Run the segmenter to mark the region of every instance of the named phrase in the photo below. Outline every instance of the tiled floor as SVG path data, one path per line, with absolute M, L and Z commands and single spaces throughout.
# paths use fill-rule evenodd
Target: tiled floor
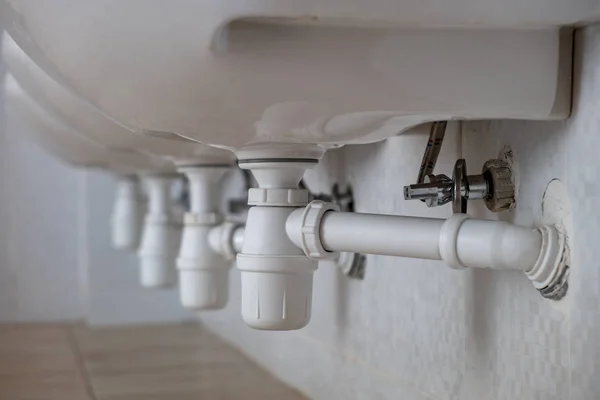
M 303 396 L 291 389 L 251 362 L 241 353 L 210 333 L 195 325 L 173 325 L 101 329 L 93 330 L 79 326 L 30 326 L 0 327 L 0 400 L 214 400 L 264 400 L 268 399 L 287 400 L 302 400 Z

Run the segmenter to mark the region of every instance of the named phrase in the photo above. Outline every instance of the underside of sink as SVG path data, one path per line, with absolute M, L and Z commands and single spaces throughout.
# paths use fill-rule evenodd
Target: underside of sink
M 163 156 L 180 160 L 202 160 L 206 162 L 215 162 L 232 158 L 232 154 L 226 151 L 202 145 L 174 136 L 164 138 L 138 134 L 119 125 L 102 114 L 95 108 L 64 88 L 47 74 L 28 57 L 18 46 L 9 35 L 4 33 L 2 43 L 3 59 L 8 66 L 11 74 L 18 82 L 20 87 L 39 103 L 58 117 L 68 123 L 82 135 L 99 144 L 113 151 L 119 151 L 140 152 L 156 156 Z
M 500 4 L 492 1 L 352 1 L 227 1 L 173 1 L 57 0 L 50 2 L 31 0 L 11 0 L 1 9 L 7 30 L 32 59 L 63 86 L 133 132 L 160 135 L 175 134 L 198 142 L 235 149 L 258 143 L 312 143 L 327 144 L 366 143 L 390 137 L 416 125 L 433 120 L 506 118 L 525 119 L 565 119 L 570 111 L 572 26 L 600 19 L 600 6 L 586 1 L 511 0 Z
M 99 168 L 127 174 L 149 170 L 154 170 L 168 167 L 168 164 L 161 160 L 133 152 L 110 150 L 86 138 L 45 109 L 30 97 L 19 85 L 11 75 L 6 75 L 5 82 L 8 114 L 19 116 L 22 120 L 27 122 L 29 129 L 25 130 L 36 143 L 50 153 L 63 161 L 76 166 L 82 167 Z

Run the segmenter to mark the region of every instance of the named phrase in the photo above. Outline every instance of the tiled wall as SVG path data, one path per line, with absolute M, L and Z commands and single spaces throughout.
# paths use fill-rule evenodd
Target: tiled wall
M 570 293 L 559 307 L 542 298 L 521 273 L 483 270 L 453 271 L 440 262 L 369 256 L 366 280 L 350 281 L 330 265 L 324 265 L 316 272 L 312 322 L 302 331 L 282 333 L 252 331 L 244 326 L 239 317 L 239 273 L 232 272 L 232 298 L 226 312 L 201 314 L 202 321 L 286 381 L 315 399 L 480 400 L 600 400 L 600 148 L 600 26 L 593 26 L 577 32 L 573 118 L 565 122 L 530 122 L 508 121 L 463 123 L 462 134 L 448 135 L 438 171 L 449 173 L 454 160 L 462 153 L 474 173 L 486 159 L 495 157 L 504 145 L 512 146 L 518 166 L 521 189 L 517 210 L 500 218 L 528 226 L 540 220 L 542 193 L 550 180 L 559 177 L 570 192 L 573 211 L 573 255 Z M 313 189 L 327 188 L 332 181 L 348 179 L 354 185 L 357 211 L 426 216 L 447 216 L 449 209 L 427 209 L 418 202 L 404 202 L 401 187 L 414 180 L 427 135 L 404 134 L 381 143 L 364 146 L 351 146 L 328 155 L 318 170 L 306 177 Z M 499 218 L 472 204 L 471 214 L 491 218 Z

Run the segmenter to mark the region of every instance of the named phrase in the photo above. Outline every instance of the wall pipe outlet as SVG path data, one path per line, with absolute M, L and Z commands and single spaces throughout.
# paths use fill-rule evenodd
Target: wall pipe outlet
M 111 236 L 113 247 L 117 249 L 128 250 L 137 250 L 141 239 L 143 221 L 146 207 L 145 200 L 141 193 L 139 181 L 135 175 L 120 175 L 117 179 L 113 212 L 111 218 Z
M 187 177 L 189 182 L 190 210 L 184 217 L 184 225 L 181 246 L 177 260 L 177 266 L 179 277 L 180 301 L 185 308 L 196 310 L 211 310 L 224 308 L 228 301 L 228 276 L 231 263 L 211 247 L 209 241 L 209 234 L 222 222 L 223 218 L 219 211 L 220 187 L 222 179 L 231 168 L 231 165 L 203 166 L 192 166 L 182 167 L 178 170 Z
M 149 174 L 141 176 L 147 191 L 149 200 L 148 209 L 145 219 L 142 238 L 138 253 L 138 257 L 140 261 L 140 280 L 142 286 L 150 288 L 164 288 L 176 284 L 175 260 L 179 247 L 181 235 L 181 219 L 172 213 L 170 207 L 170 188 L 177 178 L 177 174 Z

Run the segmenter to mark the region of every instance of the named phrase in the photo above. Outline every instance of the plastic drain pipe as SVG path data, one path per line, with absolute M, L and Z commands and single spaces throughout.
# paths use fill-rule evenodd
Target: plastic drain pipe
M 437 219 L 349 213 L 340 213 L 336 205 L 316 201 L 308 205 L 308 192 L 297 187 L 306 169 L 315 166 L 325 150 L 316 146 L 296 144 L 284 145 L 252 146 L 236 151 L 240 167 L 251 171 L 259 187 L 248 191 L 248 204 L 253 206 L 248 213 L 241 252 L 237 256 L 237 265 L 241 273 L 242 304 L 241 311 L 244 322 L 252 328 L 264 330 L 291 330 L 303 328 L 309 322 L 311 314 L 313 275 L 319 259 L 335 258 L 339 252 L 350 252 L 442 260 L 454 268 L 474 267 L 522 270 L 541 292 L 555 281 L 564 278 L 568 272 L 566 261 L 568 252 L 563 235 L 554 226 L 543 226 L 538 229 L 531 229 L 515 226 L 505 222 L 470 219 L 464 214 L 455 215 L 447 220 Z
M 226 306 L 228 299 L 228 276 L 231 265 L 225 258 L 211 247 L 209 241 L 209 235 L 213 229 L 221 223 L 224 217 L 219 213 L 220 185 L 223 177 L 231 169 L 231 165 L 203 166 L 182 167 L 178 169 L 189 179 L 190 211 L 184 215 L 184 227 L 181 247 L 177 263 L 177 268 L 179 272 L 180 294 L 181 303 L 186 308 L 196 310 L 205 310 L 220 309 Z
M 290 239 L 312 259 L 323 259 L 331 257 L 341 250 L 372 254 L 438 260 L 442 260 L 452 268 L 463 269 L 468 267 L 516 270 L 523 271 L 538 289 L 546 288 L 556 277 L 565 261 L 566 246 L 564 237 L 554 226 L 543 226 L 537 229 L 531 229 L 500 221 L 471 219 L 465 214 L 456 214 L 446 220 L 442 219 L 338 212 L 335 205 L 315 200 L 304 209 L 298 209 L 291 213 L 286 223 L 286 231 Z
M 111 235 L 113 247 L 117 249 L 130 250 L 136 250 L 139 246 L 141 237 L 143 220 L 146 206 L 145 201 L 141 193 L 139 181 L 135 175 L 121 175 L 118 178 L 113 211 L 111 218 Z
M 239 223 L 228 221 L 220 225 L 211 229 L 209 236 L 209 243 L 212 249 L 221 255 L 228 261 L 232 261 L 242 250 L 245 232 L 245 226 Z M 346 275 L 357 277 L 359 275 L 352 275 L 348 272 L 355 266 L 357 253 L 345 252 L 339 252 L 339 256 L 332 260 Z
M 177 174 L 169 173 L 155 174 L 142 175 L 142 179 L 148 193 L 149 206 L 145 219 L 143 233 L 138 255 L 140 262 L 140 279 L 142 287 L 153 288 L 163 288 L 173 286 L 176 282 L 175 259 L 178 253 L 181 236 L 181 218 L 173 214 L 170 208 L 170 188 L 177 178 Z
M 245 227 L 241 224 L 236 223 L 229 221 L 227 221 L 211 229 L 209 235 L 209 244 L 212 250 L 222 256 L 228 262 L 232 261 L 238 253 L 242 251 L 243 241 L 244 241 Z
M 250 170 L 258 184 L 258 188 L 251 188 L 248 192 L 248 204 L 253 206 L 248 212 L 242 250 L 237 256 L 237 266 L 241 273 L 241 295 L 242 299 L 241 312 L 244 322 L 251 327 L 264 330 L 291 330 L 303 328 L 310 320 L 312 297 L 313 274 L 317 267 L 317 261 L 310 259 L 288 238 L 285 228 L 287 218 L 298 207 L 304 208 L 308 203 L 308 191 L 297 187 L 306 169 L 314 167 L 325 150 L 317 145 L 299 144 L 270 144 L 263 146 L 259 145 L 249 146 L 235 152 L 241 168 Z

